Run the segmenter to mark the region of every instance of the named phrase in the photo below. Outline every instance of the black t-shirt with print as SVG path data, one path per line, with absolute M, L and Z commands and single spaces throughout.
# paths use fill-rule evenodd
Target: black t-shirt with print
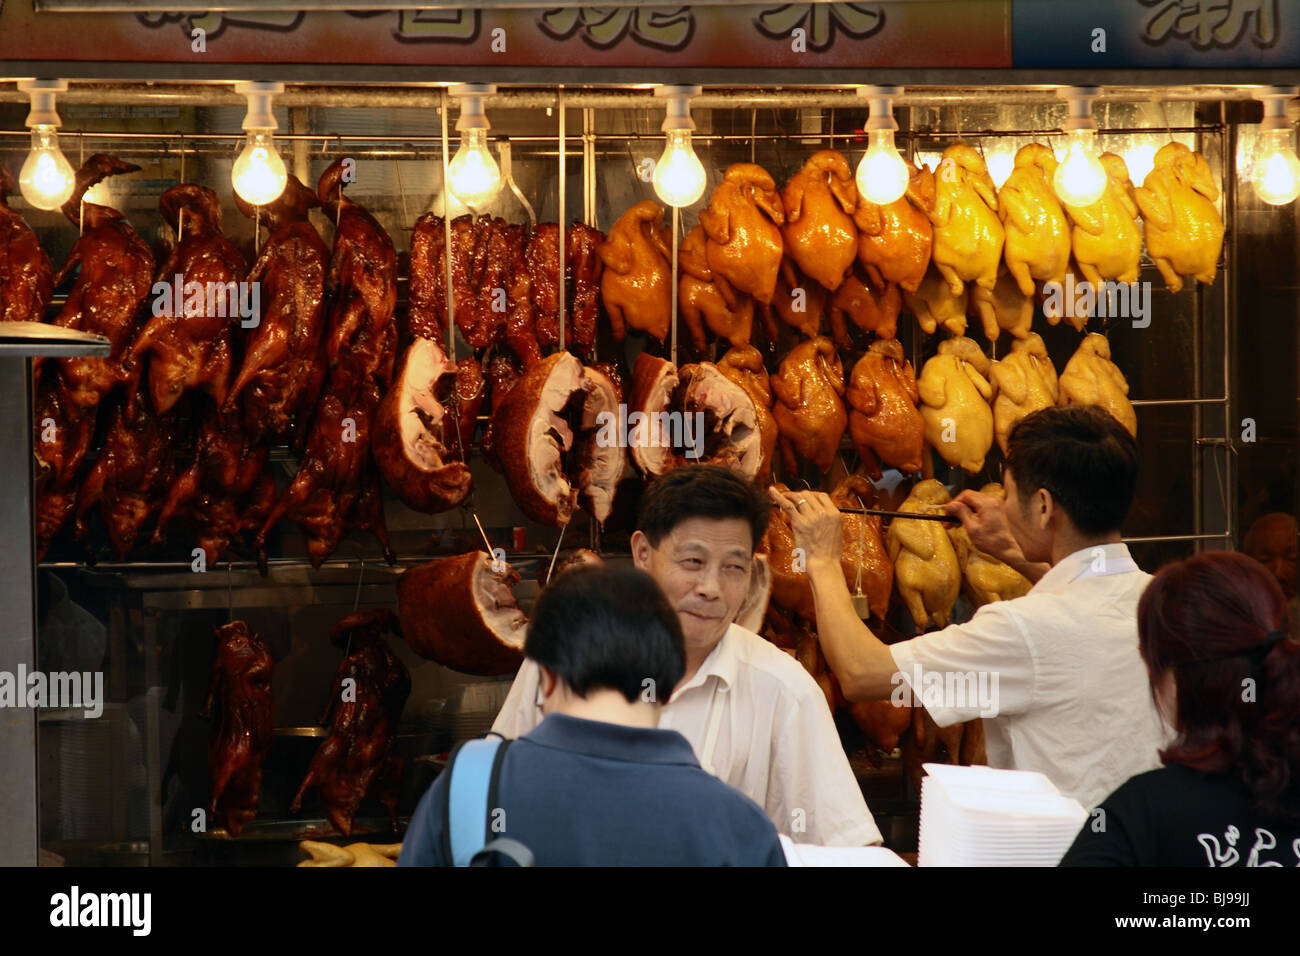
M 1059 865 L 1064 866 L 1130 866 L 1153 867 L 1300 866 L 1300 824 L 1265 819 L 1252 807 L 1249 793 L 1236 775 L 1207 775 L 1176 764 L 1132 777 L 1094 810 Z

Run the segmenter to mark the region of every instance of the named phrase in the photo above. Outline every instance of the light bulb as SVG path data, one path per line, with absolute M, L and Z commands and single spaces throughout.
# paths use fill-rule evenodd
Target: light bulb
M 287 170 L 274 145 L 270 130 L 249 130 L 246 145 L 237 158 L 232 168 L 232 182 L 235 192 L 246 202 L 255 206 L 265 205 L 277 199 L 283 192 L 287 183 Z
M 499 167 L 487 148 L 487 130 L 479 128 L 471 128 L 462 131 L 461 146 L 449 164 L 448 171 L 450 190 L 455 197 L 466 206 L 473 208 L 485 206 L 496 196 L 502 186 Z
M 19 182 L 21 193 L 30 204 L 42 210 L 55 210 L 62 206 L 71 196 L 74 188 L 75 176 L 71 165 L 58 146 L 57 135 L 52 127 L 39 126 L 32 129 L 32 147 L 20 171 Z
M 858 190 L 868 201 L 880 205 L 891 203 L 903 196 L 909 183 L 909 170 L 894 145 L 894 134 L 892 130 L 876 130 L 870 132 L 870 144 L 856 171 L 856 181 Z
M 669 205 L 678 208 L 690 206 L 700 199 L 706 187 L 706 175 L 704 167 L 693 149 L 690 130 L 680 129 L 667 131 L 665 149 L 655 166 L 653 176 L 654 189 L 659 198 Z
M 1263 134 L 1252 177 L 1256 195 L 1264 202 L 1271 205 L 1283 205 L 1293 202 L 1300 194 L 1300 160 L 1290 145 L 1290 129 L 1275 129 Z
M 1099 201 L 1104 193 L 1107 183 L 1106 172 L 1092 148 L 1092 130 L 1075 130 L 1070 133 L 1070 142 L 1065 160 L 1057 168 L 1053 181 L 1054 188 L 1059 200 L 1068 205 L 1078 207 L 1088 207 Z

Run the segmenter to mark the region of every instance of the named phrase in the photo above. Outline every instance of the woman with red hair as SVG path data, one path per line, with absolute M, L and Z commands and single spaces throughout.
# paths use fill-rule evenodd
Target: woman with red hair
M 1160 754 L 1165 767 L 1132 777 L 1094 811 L 1060 865 L 1129 866 L 1300 866 L 1300 645 L 1287 639 L 1286 600 L 1276 580 L 1257 561 L 1235 552 L 1207 552 L 1162 568 L 1144 592 L 1138 606 L 1139 641 L 1157 707 L 1177 733 L 1173 743 Z

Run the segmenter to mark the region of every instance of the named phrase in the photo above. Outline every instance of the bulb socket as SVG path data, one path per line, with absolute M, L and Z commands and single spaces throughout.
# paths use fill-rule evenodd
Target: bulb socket
M 57 128 L 61 126 L 61 121 L 56 108 L 56 97 L 58 93 L 66 91 L 68 87 L 67 81 L 56 79 L 30 79 L 18 81 L 18 91 L 29 94 L 31 107 L 24 125 L 30 127 L 50 127 Z
M 247 100 L 247 111 L 241 128 L 245 130 L 274 130 L 278 128 L 278 124 L 274 116 L 272 107 L 274 96 L 284 91 L 284 84 L 280 82 L 259 82 L 241 82 L 234 85 L 236 94 L 245 96 Z

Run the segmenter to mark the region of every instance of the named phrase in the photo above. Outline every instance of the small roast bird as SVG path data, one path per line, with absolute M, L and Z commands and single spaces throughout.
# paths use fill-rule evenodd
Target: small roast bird
M 1001 331 L 1006 330 L 1019 339 L 1029 336 L 1034 312 L 1034 296 L 1024 294 L 1016 281 L 1006 269 L 1002 267 L 999 271 L 997 283 L 992 290 L 977 285 L 971 296 L 971 303 L 980 319 L 986 336 L 991 341 L 996 341 Z
M 933 230 L 929 215 L 936 201 L 936 188 L 934 174 L 927 165 L 909 167 L 909 184 L 903 196 L 889 204 L 877 205 L 860 196 L 854 215 L 854 221 L 858 229 L 858 258 L 874 286 L 882 286 L 886 283 L 895 283 L 908 292 L 916 292 L 930 263 L 933 241 Z
M 972 339 L 962 336 L 940 341 L 938 354 L 925 363 L 918 384 L 926 439 L 950 465 L 959 466 L 974 475 L 983 468 L 984 460 L 993 443 L 994 423 L 991 407 L 992 388 L 987 379 L 991 363 Z
M 785 217 L 783 230 L 786 252 L 808 276 L 832 291 L 839 287 L 853 263 L 858 249 L 857 229 L 852 218 L 858 199 L 853 171 L 842 153 L 829 149 L 815 152 L 784 186 L 781 195 Z
M 934 210 L 930 214 L 934 232 L 932 260 L 955 297 L 961 295 L 967 282 L 974 282 L 991 289 L 996 282 L 998 265 L 1003 255 L 1005 230 L 998 216 L 999 202 L 996 189 L 981 155 L 966 143 L 958 143 L 946 148 L 936 174 L 937 194 Z
M 918 631 L 925 631 L 932 625 L 939 628 L 947 626 L 960 591 L 965 556 L 958 552 L 962 539 L 951 537 L 941 522 L 898 517 L 891 520 L 886 539 L 887 549 L 895 567 L 895 582 Z M 943 514 L 942 505 L 951 500 L 946 488 L 934 478 L 918 482 L 900 508 L 900 512 L 915 514 Z
M 818 335 L 795 346 L 781 363 L 778 373 L 770 378 L 777 401 L 773 412 L 780 431 L 783 459 L 787 471 L 793 473 L 797 468 L 796 457 L 812 462 L 824 473 L 830 468 L 847 424 L 847 416 L 842 399 L 845 389 L 843 366 L 830 338 Z
M 671 274 L 671 237 L 663 226 L 664 208 L 646 199 L 624 212 L 611 229 L 606 240 L 597 247 L 597 253 L 605 267 L 601 277 L 601 293 L 615 339 L 622 342 L 628 326 L 661 341 L 668 335 L 672 306 L 673 284 Z
M 736 163 L 726 170 L 723 181 L 712 191 L 708 208 L 700 212 L 700 223 L 708 236 L 707 255 L 709 267 L 739 291 L 753 296 L 758 303 L 765 305 L 772 301 L 784 248 L 781 226 L 785 220 L 782 202 L 771 175 L 754 163 Z
M 1005 228 L 1005 262 L 1024 296 L 1032 296 L 1035 291 L 1035 280 L 1046 282 L 1063 282 L 1071 251 L 1069 224 L 1051 183 L 1058 164 L 1052 151 L 1042 144 L 1032 143 L 1021 148 L 1015 156 L 1014 167 L 998 194 L 998 211 Z
M 1181 291 L 1185 275 L 1205 284 L 1213 284 L 1225 228 L 1215 204 L 1219 197 L 1219 188 L 1204 156 L 1177 142 L 1170 142 L 1156 153 L 1155 166 L 1135 195 L 1144 221 L 1147 249 L 1171 292 Z
M 1139 278 L 1142 235 L 1136 220 L 1139 210 L 1125 161 L 1114 153 L 1106 152 L 1099 157 L 1108 177 L 1102 198 L 1090 206 L 1082 207 L 1065 204 L 1064 208 L 1073 224 L 1071 236 L 1073 254 L 1084 277 L 1096 287 L 1105 281 L 1136 282 Z
M 964 285 L 956 295 L 935 267 L 928 270 L 915 292 L 905 292 L 904 297 L 907 308 L 916 318 L 919 325 L 926 334 L 933 334 L 939 326 L 956 336 L 964 335 L 967 325 L 968 291 Z
M 998 444 L 1005 455 L 1008 447 L 1008 436 L 1015 424 L 1032 412 L 1058 404 L 1059 386 L 1056 372 L 1041 337 L 1035 333 L 1030 333 L 1027 338 L 1014 340 L 1009 356 L 993 363 L 989 379 L 995 394 L 993 407 L 995 432 Z
M 904 357 L 902 345 L 895 339 L 881 339 L 872 343 L 853 369 L 846 395 L 849 406 L 849 429 L 853 444 L 870 475 L 880 478 L 882 463 L 905 472 L 920 472 L 923 461 L 925 424 L 917 405 L 919 399 L 918 386 L 912 366 Z
M 1110 342 L 1102 335 L 1093 333 L 1086 336 L 1067 364 L 1060 377 L 1060 405 L 1097 405 L 1107 410 L 1136 438 L 1137 426 L 1135 411 L 1127 396 L 1129 386 L 1120 370 L 1111 360 Z
M 964 549 L 967 555 L 963 566 L 964 578 L 964 590 L 976 607 L 1002 600 L 1009 600 L 1025 595 L 1031 588 L 1033 583 L 1008 565 L 973 546 L 964 527 L 955 525 L 948 530 L 959 553 Z M 1005 500 L 1006 492 L 1001 483 L 988 483 L 980 489 L 981 494 L 992 495 Z
M 750 296 L 737 292 L 719 275 L 714 274 L 707 264 L 707 237 L 700 225 L 689 231 L 679 247 L 678 260 L 681 271 L 678 283 L 678 299 L 680 311 L 690 331 L 694 346 L 701 351 L 706 347 L 705 325 L 718 337 L 726 340 L 733 346 L 745 347 L 749 344 L 754 316 L 754 303 Z

